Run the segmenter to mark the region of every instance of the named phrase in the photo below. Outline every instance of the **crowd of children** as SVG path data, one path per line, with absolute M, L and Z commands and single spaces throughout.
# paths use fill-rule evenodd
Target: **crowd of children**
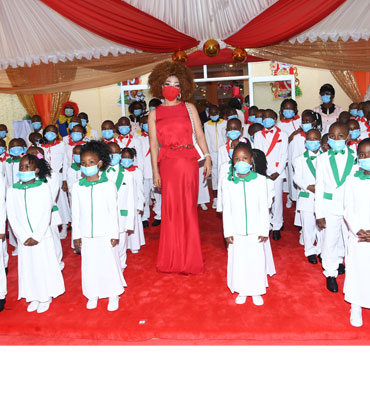
M 362 326 L 362 307 L 370 308 L 370 274 L 367 267 L 367 257 L 370 253 L 370 102 L 352 103 L 345 112 L 333 103 L 335 92 L 331 85 L 325 84 L 320 90 L 322 104 L 314 110 L 304 110 L 299 116 L 297 104 L 293 99 L 282 100 L 279 115 L 274 110 L 249 107 L 247 117 L 235 105 L 238 99 L 233 99 L 222 115 L 218 106 L 209 104 L 204 123 L 204 132 L 213 164 L 211 182 L 213 197 L 212 207 L 222 213 L 224 237 L 228 247 L 227 284 L 232 293 L 237 292 L 236 304 L 244 304 L 250 295 L 254 304 L 261 307 L 268 284 L 267 277 L 276 273 L 269 236 L 279 241 L 284 226 L 283 211 L 283 192 L 287 193 L 286 207 L 291 208 L 295 204 L 295 223 L 301 231 L 297 241 L 304 247 L 304 254 L 310 264 L 322 263 L 327 290 L 338 293 L 337 275 L 346 273 L 344 289 L 345 300 L 351 303 L 350 323 L 354 326 Z M 3 243 L 0 261 L 0 310 L 4 309 L 8 258 L 6 231 L 14 250 L 12 255 L 18 255 L 19 299 L 24 298 L 28 304 L 27 311 L 47 312 L 52 300 L 64 292 L 62 240 L 66 238 L 69 222 L 72 228 L 72 247 L 75 253 L 81 254 L 82 292 L 87 299 L 87 309 L 95 309 L 100 298 L 109 298 L 108 310 L 113 311 L 119 308 L 119 298 L 126 285 L 123 275 L 127 250 L 136 254 L 145 243 L 145 228 L 149 227 L 150 207 L 153 203 L 154 227 L 161 224 L 161 195 L 153 186 L 148 130 L 148 116 L 145 103 L 136 101 L 129 106 L 130 117 L 121 117 L 116 123 L 107 119 L 101 126 L 101 138 L 88 131 L 88 114 L 78 112 L 73 104 L 67 104 L 58 125 L 43 126 L 40 116 L 36 115 L 31 119 L 33 131 L 24 139 L 18 138 L 9 140 L 7 127 L 0 124 L 0 237 Z M 200 178 L 198 203 L 205 212 L 210 198 L 207 182 Z M 160 100 L 153 98 L 149 104 L 149 112 L 161 104 Z

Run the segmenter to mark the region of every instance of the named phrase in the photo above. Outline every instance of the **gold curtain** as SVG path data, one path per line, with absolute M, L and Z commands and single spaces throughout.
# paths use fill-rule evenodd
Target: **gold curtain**
M 357 103 L 358 102 L 362 101 L 362 97 L 358 86 L 354 75 L 352 71 L 331 71 L 332 74 L 336 80 L 340 85 L 345 92 L 351 99 L 352 101 Z
M 71 93 L 72 92 L 56 92 L 58 93 L 53 93 L 52 99 L 51 112 L 51 124 L 55 124 L 60 114 L 61 108 L 63 104 L 64 103 L 69 100 Z
M 29 95 L 19 94 L 17 96 L 19 100 L 27 112 L 30 116 L 37 114 L 38 114 L 34 100 L 33 95 Z

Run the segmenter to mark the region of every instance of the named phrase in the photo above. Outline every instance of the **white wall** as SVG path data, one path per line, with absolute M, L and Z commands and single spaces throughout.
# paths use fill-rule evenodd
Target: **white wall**
M 8 136 L 13 138 L 13 121 L 23 120 L 27 113 L 26 111 L 18 99 L 17 95 L 5 94 L 0 94 L 0 124 L 5 124 L 8 129 Z

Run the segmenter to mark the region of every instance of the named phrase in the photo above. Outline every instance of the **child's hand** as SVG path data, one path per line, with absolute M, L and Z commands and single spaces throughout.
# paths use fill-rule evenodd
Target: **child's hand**
M 359 238 L 358 242 L 365 242 L 369 241 L 370 237 L 369 239 L 369 234 L 364 230 L 362 229 L 357 232 L 358 239 Z
M 143 210 L 137 210 L 137 211 L 139 215 L 143 215 Z
M 276 172 L 274 173 L 271 175 L 270 176 L 270 180 L 271 178 L 274 182 L 279 176 L 279 173 Z
M 82 241 L 81 239 L 76 239 L 73 241 L 74 245 L 76 251 L 79 252 L 81 251 Z
M 0 234 L 0 240 L 3 241 L 5 240 L 6 236 L 5 232 L 4 234 Z
M 114 246 L 118 245 L 119 241 L 119 239 L 111 239 L 111 243 L 112 247 L 116 247 Z
M 159 173 L 153 173 L 153 184 L 155 188 L 160 188 L 161 186 L 161 179 Z
M 227 244 L 230 245 L 228 244 L 233 244 L 234 239 L 232 235 L 231 237 L 229 237 L 225 238 Z
M 260 236 L 258 238 L 260 243 L 263 243 L 267 241 L 268 237 Z
M 24 243 L 25 246 L 34 246 L 38 244 L 40 242 L 38 242 L 31 237 L 27 239 Z
M 319 229 L 322 230 L 326 228 L 326 222 L 325 218 L 319 218 L 321 219 L 316 219 L 316 222 Z
M 127 235 L 133 234 L 134 231 L 132 230 L 126 230 Z
M 308 185 L 307 188 L 307 190 L 312 191 L 310 192 L 315 193 L 315 185 Z
M 62 185 L 61 187 L 63 191 L 67 193 L 68 191 L 68 185 L 66 181 L 64 181 L 63 180 Z

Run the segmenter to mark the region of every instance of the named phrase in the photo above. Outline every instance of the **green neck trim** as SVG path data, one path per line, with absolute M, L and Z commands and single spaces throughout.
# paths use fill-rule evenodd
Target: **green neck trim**
M 13 184 L 13 188 L 18 189 L 26 190 L 27 189 L 37 187 L 42 185 L 44 183 L 40 180 L 36 180 L 34 183 L 30 184 L 24 184 L 20 182 Z
M 5 161 L 10 164 L 13 163 L 20 163 L 21 159 L 22 158 L 16 159 L 9 158 Z
M 87 181 L 86 177 L 79 180 L 79 185 L 88 187 L 92 186 L 109 181 L 106 175 L 106 171 L 102 171 L 101 175 L 98 181 Z
M 75 162 L 71 164 L 71 168 L 76 171 L 79 171 L 80 169 L 80 168 L 77 164 L 77 162 L 76 164 Z
M 370 179 L 370 175 L 367 174 L 366 175 L 364 170 L 360 170 L 358 171 L 353 175 L 356 177 L 362 180 Z

